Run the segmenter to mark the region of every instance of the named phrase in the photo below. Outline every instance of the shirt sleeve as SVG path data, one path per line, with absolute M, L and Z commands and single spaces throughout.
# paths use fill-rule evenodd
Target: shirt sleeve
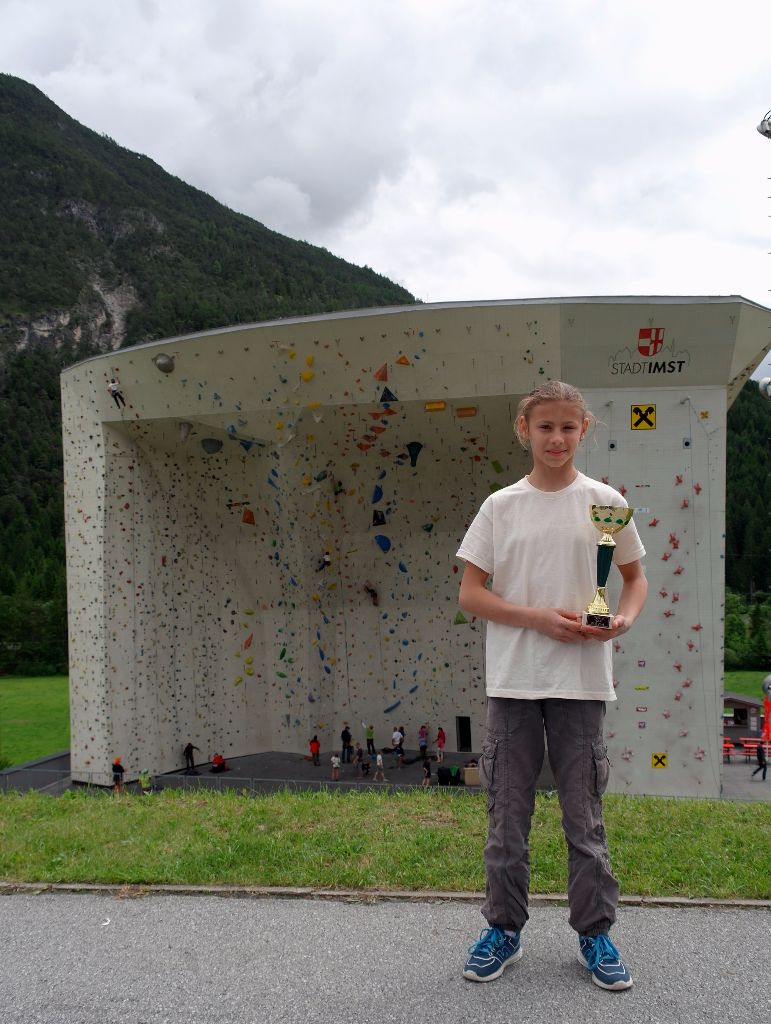
M 475 565 L 488 574 L 492 574 L 494 570 L 494 556 L 492 508 L 489 497 L 483 504 L 470 526 L 456 554 L 458 558 Z
M 616 565 L 624 565 L 641 559 L 645 556 L 646 552 L 638 533 L 634 518 L 632 518 L 626 527 L 614 536 L 616 544 L 613 560 Z

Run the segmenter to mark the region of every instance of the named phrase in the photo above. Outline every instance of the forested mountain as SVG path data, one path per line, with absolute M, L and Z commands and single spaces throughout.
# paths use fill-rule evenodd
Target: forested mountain
M 349 264 L 321 248 L 280 235 L 248 217 L 237 214 L 168 173 L 146 156 L 131 152 L 76 122 L 34 87 L 16 77 L 0 74 L 0 672 L 67 670 L 59 374 L 66 365 L 102 350 L 232 324 L 347 309 L 416 302 L 409 292 L 373 271 Z
M 369 269 L 351 265 L 323 249 L 282 236 L 250 218 L 230 211 L 211 197 L 172 176 L 146 156 L 129 151 L 74 121 L 31 85 L 9 75 L 0 75 L 0 220 L 3 242 L 0 252 L 0 325 L 12 338 L 14 325 L 47 316 L 51 325 L 68 326 L 76 338 L 90 334 L 90 340 L 127 344 L 230 324 L 345 309 L 415 302 L 407 291 Z

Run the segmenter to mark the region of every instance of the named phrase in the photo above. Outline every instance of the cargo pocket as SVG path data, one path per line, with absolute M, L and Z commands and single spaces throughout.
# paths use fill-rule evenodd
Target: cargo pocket
M 488 739 L 483 744 L 481 754 L 478 765 L 481 785 L 487 794 L 487 808 L 490 813 L 495 805 L 495 794 L 494 790 L 495 780 L 495 766 L 498 744 L 498 739 Z
M 609 781 L 610 765 L 607 752 L 607 744 L 601 739 L 592 743 L 592 748 L 594 772 L 594 784 L 595 792 L 598 797 L 602 796 L 606 789 Z

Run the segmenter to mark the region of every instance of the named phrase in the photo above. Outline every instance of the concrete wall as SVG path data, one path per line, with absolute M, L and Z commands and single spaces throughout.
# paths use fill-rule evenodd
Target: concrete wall
M 363 742 L 362 722 L 373 722 L 378 745 L 386 745 L 395 724 L 407 727 L 407 746 L 416 746 L 419 725 L 443 726 L 454 749 L 456 716 L 469 716 L 473 749 L 479 750 L 484 726 L 483 626 L 458 612 L 456 549 L 472 516 L 490 490 L 517 480 L 530 467 L 511 430 L 518 398 L 541 380 L 559 376 L 581 386 L 601 423 L 578 459 L 580 469 L 625 491 L 648 552 L 649 604 L 635 630 L 616 644 L 617 703 L 608 706 L 607 730 L 616 787 L 626 791 L 710 795 L 719 793 L 721 708 L 725 427 L 727 398 L 765 354 L 770 311 L 735 299 L 553 300 L 409 307 L 240 327 L 122 351 L 75 366 L 62 374 L 70 624 L 73 776 L 106 773 L 112 756 L 121 755 L 130 777 L 145 766 L 156 773 L 179 765 L 184 742 L 232 756 L 264 749 L 306 750 L 309 736 L 317 732 L 325 749 L 336 746 L 343 719 Z M 117 376 L 128 405 L 118 410 L 105 388 Z M 219 452 L 206 454 L 202 439 L 222 441 Z M 161 373 L 159 355 L 173 358 L 173 372 Z M 444 410 L 426 411 L 426 401 L 446 402 Z M 332 563 L 319 571 L 325 550 Z

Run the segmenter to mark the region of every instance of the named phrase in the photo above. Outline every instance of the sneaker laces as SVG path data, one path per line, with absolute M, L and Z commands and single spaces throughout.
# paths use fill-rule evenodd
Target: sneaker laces
M 498 946 L 504 942 L 506 937 L 504 932 L 500 928 L 493 927 L 483 930 L 480 934 L 480 938 L 470 946 L 468 952 L 473 955 L 488 954 L 492 954 Z
M 610 959 L 615 959 L 620 961 L 620 953 L 606 934 L 599 934 L 593 938 L 591 949 L 586 957 L 589 970 L 594 971 L 603 960 Z

